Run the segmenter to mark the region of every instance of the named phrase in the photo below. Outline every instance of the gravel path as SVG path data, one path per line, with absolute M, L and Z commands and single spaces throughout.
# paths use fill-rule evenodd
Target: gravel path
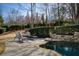
M 60 54 L 52 50 L 47 49 L 39 47 L 40 44 L 43 44 L 47 42 L 43 40 L 35 40 L 33 41 L 27 41 L 29 42 L 25 41 L 24 43 L 19 43 L 10 41 L 6 42 L 6 48 L 2 55 L 0 56 L 60 56 Z

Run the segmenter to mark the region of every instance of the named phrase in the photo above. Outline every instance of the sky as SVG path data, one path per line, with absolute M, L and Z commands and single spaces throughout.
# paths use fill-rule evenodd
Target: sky
M 19 5 L 14 3 L 15 4 L 8 3 L 10 4 L 6 3 L 8 4 L 4 3 L 6 4 L 0 4 L 2 12 L 1 15 L 2 13 L 3 17 L 7 17 L 10 12 L 10 10 L 15 9 L 15 10 L 19 10 L 21 12 L 21 14 L 25 15 L 25 11 L 24 11 L 18 8 L 20 8 L 20 6 Z
M 7 17 L 10 15 L 12 10 L 18 10 L 19 12 L 19 14 L 17 15 L 26 16 L 27 14 L 27 12 L 29 12 L 29 15 L 31 15 L 31 11 L 27 11 L 28 10 L 32 9 L 31 8 L 31 4 L 29 3 L 0 3 L 0 15 L 2 15 L 5 21 L 6 20 L 7 22 Z M 42 4 L 41 2 L 41 4 L 39 3 L 36 4 L 36 10 L 35 8 L 36 13 L 38 13 L 40 15 L 45 13 L 45 10 L 43 13 L 42 9 L 44 8 Z M 51 5 L 51 4 L 50 3 L 50 5 Z
M 11 13 L 10 10 L 14 10 L 12 9 L 18 10 L 20 14 L 18 15 L 21 15 L 26 16 L 27 12 L 27 10 L 29 10 L 31 7 L 30 3 L 23 3 L 25 4 L 21 3 L 20 4 L 18 3 L 0 3 L 0 15 L 2 15 L 5 20 L 9 15 Z M 44 13 L 39 11 L 41 10 L 37 9 L 42 5 L 38 4 L 37 5 L 36 13 L 37 12 L 40 14 Z M 32 12 L 28 11 L 29 13 L 30 15 L 31 13 Z M 40 7 L 40 9 L 41 9 L 41 8 Z
M 24 4 L 12 3 L 0 3 L 0 16 L 1 14 L 6 22 L 8 20 L 6 20 L 9 15 L 10 15 L 12 9 L 13 10 L 18 10 L 19 11 L 19 15 L 26 16 L 27 12 L 26 8 L 29 9 L 30 7 L 30 5 L 28 4 Z

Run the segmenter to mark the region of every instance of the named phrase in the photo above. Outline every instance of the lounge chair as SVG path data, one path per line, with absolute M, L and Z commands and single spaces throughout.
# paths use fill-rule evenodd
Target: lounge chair
M 23 37 L 20 32 L 16 32 L 15 34 L 16 34 L 15 38 L 15 42 L 17 40 L 19 42 L 23 42 Z
M 25 32 L 23 34 L 24 37 L 32 37 L 32 36 L 29 31 Z

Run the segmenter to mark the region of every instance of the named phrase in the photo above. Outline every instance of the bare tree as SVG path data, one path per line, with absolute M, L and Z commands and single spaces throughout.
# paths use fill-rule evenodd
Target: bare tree
M 79 3 L 71 3 L 68 5 L 70 5 L 72 12 L 73 18 L 75 19 L 75 23 L 78 24 L 79 22 Z
M 45 24 L 44 15 L 45 14 L 42 14 L 41 19 L 43 24 Z
M 45 10 L 46 18 L 46 25 L 48 21 L 48 8 L 49 4 L 48 3 L 44 3 Z
M 34 23 L 34 12 L 36 4 L 35 3 L 31 3 L 31 19 L 32 23 L 31 21 L 31 27 L 33 27 Z

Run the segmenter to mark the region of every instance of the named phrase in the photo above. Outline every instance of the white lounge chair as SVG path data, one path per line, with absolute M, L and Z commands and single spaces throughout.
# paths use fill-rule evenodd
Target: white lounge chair
M 23 37 L 20 32 L 16 32 L 15 35 L 16 33 L 15 40 L 15 41 L 22 42 L 23 42 Z

